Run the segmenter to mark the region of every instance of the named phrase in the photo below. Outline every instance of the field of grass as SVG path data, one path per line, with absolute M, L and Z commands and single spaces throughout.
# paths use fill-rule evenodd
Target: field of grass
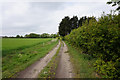
M 16 38 L 3 38 L 2 41 L 2 56 L 4 56 L 9 53 L 14 53 L 10 51 L 19 50 L 21 50 L 25 48 L 31 47 L 38 44 L 42 44 L 46 42 L 51 40 L 51 38 L 44 39 L 46 38 L 37 39 L 33 38 L 35 39 L 31 38 L 32 39 L 24 38 L 18 38 L 20 39 Z
M 43 57 L 52 49 L 57 45 L 58 41 L 50 41 L 51 39 L 27 39 L 28 41 L 26 44 L 27 46 L 27 44 L 31 46 L 29 47 L 23 48 L 22 49 L 16 48 L 17 49 L 19 50 L 15 50 L 15 48 L 13 50 L 13 48 L 11 49 L 13 53 L 14 54 L 6 53 L 7 54 L 3 57 L 2 58 L 2 77 L 5 78 L 15 77 L 18 75 L 15 75 L 16 73 L 20 71 L 25 69 L 27 67 L 33 63 L 37 60 Z M 21 39 L 18 40 L 16 38 L 15 40 L 20 41 L 23 39 L 19 40 Z M 24 45 L 23 43 L 21 47 L 23 46 L 24 47 Z M 16 44 L 14 43 L 15 46 L 17 43 L 16 41 Z M 35 43 L 33 44 L 31 43 L 32 42 L 33 42 Z M 2 45 L 6 46 L 4 44 L 4 43 Z M 13 39 L 13 41 L 12 44 L 14 41 Z M 22 42 L 24 43 L 24 41 Z M 26 40 L 25 42 L 27 42 Z M 36 41 L 36 42 L 34 42 L 34 41 Z M 10 42 L 9 44 L 11 44 Z M 31 42 L 30 42 L 29 41 L 31 41 Z M 5 50 L 5 47 L 4 48 Z
M 66 43 L 68 48 L 68 52 L 71 58 L 71 61 L 73 65 L 75 74 L 75 78 L 94 78 L 99 77 L 95 72 L 95 67 L 94 69 L 93 65 L 95 61 L 95 59 L 91 57 L 91 56 L 86 54 L 82 54 L 82 50 L 79 50 L 72 46 L 66 42 L 64 43 Z

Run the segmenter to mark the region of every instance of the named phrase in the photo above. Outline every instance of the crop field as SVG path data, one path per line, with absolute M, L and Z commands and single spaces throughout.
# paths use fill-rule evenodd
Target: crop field
M 51 38 L 43 39 L 45 38 L 41 39 L 34 39 L 30 38 L 32 39 L 22 38 L 24 39 L 20 38 L 21 39 L 13 38 L 3 38 L 2 41 L 2 54 L 3 56 L 7 54 L 5 53 L 8 53 L 14 50 L 18 50 L 26 48 L 31 47 L 38 44 L 45 44 L 43 43 L 47 42 L 51 40 Z
M 43 57 L 51 50 L 56 46 L 58 42 L 57 40 L 52 40 L 51 38 L 35 39 L 36 38 L 32 39 L 28 38 L 30 39 L 22 38 L 24 39 L 11 38 L 13 39 L 9 38 L 3 38 L 2 41 L 2 55 L 3 53 L 2 62 L 2 77 L 5 78 L 15 77 L 18 75 L 14 75 L 24 69 L 33 63 L 37 60 Z
M 16 38 L 3 38 L 2 41 L 2 50 L 7 50 L 14 49 L 26 46 L 28 46 L 40 43 L 43 42 L 41 43 L 48 41 L 52 40 L 50 39 L 52 38 L 44 39 L 45 38 L 41 39 L 34 39 L 30 38 L 32 39 L 22 38 L 24 39 L 20 38 L 18 39 Z

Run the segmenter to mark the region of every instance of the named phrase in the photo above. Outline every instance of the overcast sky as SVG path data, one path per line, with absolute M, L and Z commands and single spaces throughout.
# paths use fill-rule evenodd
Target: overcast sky
M 32 2 L 28 1 L 24 2 L 14 2 L 16 1 L 10 2 L 2 2 L 1 10 L 2 24 L 2 35 L 13 36 L 18 35 L 16 34 L 23 35 L 30 33 L 39 33 L 37 34 L 46 33 L 57 33 L 58 31 L 58 26 L 61 20 L 66 16 L 71 16 L 69 17 L 76 16 L 77 14 L 78 18 L 79 18 L 83 16 L 93 16 L 97 17 L 101 16 L 102 12 L 109 13 L 111 9 L 113 9 L 115 8 L 110 6 L 112 5 L 108 5 L 105 3 L 109 0 L 103 0 L 100 2 L 95 2 L 95 0 L 85 0 L 83 3 L 83 0 L 80 1 L 82 2 L 63 2 L 65 1 L 59 2 Z

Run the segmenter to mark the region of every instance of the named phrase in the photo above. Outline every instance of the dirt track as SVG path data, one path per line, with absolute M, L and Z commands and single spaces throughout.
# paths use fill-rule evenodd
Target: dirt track
M 16 78 L 37 78 L 39 73 L 40 73 L 43 68 L 48 64 L 51 59 L 55 54 L 60 45 L 60 41 L 59 44 L 52 50 L 43 58 L 37 61 L 33 64 L 24 70 L 19 73 L 18 72 L 18 77 Z
M 72 78 L 74 76 L 73 71 L 72 65 L 70 61 L 70 58 L 67 52 L 68 50 L 68 49 L 65 43 L 63 41 L 64 46 L 62 46 L 59 54 L 60 54 L 60 59 L 56 73 L 56 76 L 54 77 L 59 78 Z
M 18 77 L 16 78 L 37 78 L 39 73 L 40 73 L 43 68 L 49 63 L 51 59 L 55 54 L 60 45 L 60 41 L 59 40 L 59 44 L 52 50 L 43 58 L 37 61 L 33 64 L 24 70 L 18 73 Z M 68 49 L 65 43 L 63 41 L 64 46 L 61 46 L 61 48 L 59 54 L 60 57 L 58 65 L 56 72 L 55 78 L 72 78 L 74 76 L 72 70 L 73 70 L 72 67 L 70 60 L 70 58 L 67 52 L 68 50 Z

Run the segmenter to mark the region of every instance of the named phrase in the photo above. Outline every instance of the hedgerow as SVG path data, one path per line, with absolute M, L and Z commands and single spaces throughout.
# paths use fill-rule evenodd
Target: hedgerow
M 104 77 L 111 78 L 120 78 L 120 15 L 116 15 L 106 14 L 108 15 L 104 15 L 96 21 L 97 20 L 91 19 L 88 24 L 86 20 L 86 23 L 84 25 L 76 29 L 72 30 L 72 31 L 69 35 L 65 36 L 65 40 L 66 40 L 71 44 L 79 48 L 82 48 L 84 52 L 83 53 L 91 55 L 98 58 L 98 59 L 94 65 L 96 69 L 97 72 L 104 75 Z

